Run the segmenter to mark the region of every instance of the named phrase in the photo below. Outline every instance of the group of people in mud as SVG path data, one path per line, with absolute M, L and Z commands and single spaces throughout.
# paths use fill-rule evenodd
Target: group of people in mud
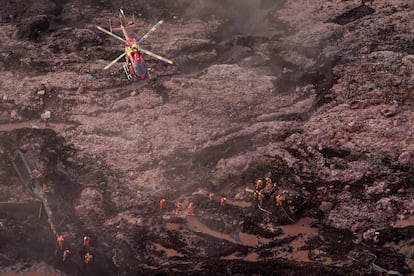
M 255 190 L 253 193 L 253 198 L 254 200 L 259 202 L 260 205 L 263 205 L 263 201 L 266 197 L 270 197 L 273 192 L 275 191 L 276 187 L 275 183 L 273 183 L 273 181 L 270 177 L 266 177 L 265 182 L 261 179 L 257 179 L 255 185 Z M 281 193 L 276 195 L 275 198 L 277 207 L 278 206 L 282 206 L 282 204 L 286 201 L 288 193 L 287 191 L 282 191 Z
M 245 190 L 253 193 L 253 200 L 258 202 L 261 207 L 265 198 L 270 198 L 276 190 L 276 185 L 270 177 L 266 177 L 263 179 L 260 178 L 255 181 L 255 190 L 247 189 Z M 186 209 L 188 215 L 195 215 L 195 210 L 193 202 L 189 202 L 185 208 L 184 204 L 179 201 L 175 202 L 175 208 L 176 214 Z M 279 195 L 279 192 L 275 197 L 277 207 L 278 206 L 282 206 L 286 201 L 288 195 L 288 191 L 282 191 Z M 159 201 L 159 207 L 161 210 L 167 208 L 167 200 L 164 198 Z M 226 197 L 222 196 L 219 201 L 219 207 L 225 207 L 227 201 Z M 208 197 L 210 201 L 214 201 L 217 199 L 217 195 L 214 193 L 209 193 Z
M 77 264 L 72 258 L 72 253 L 65 244 L 65 240 L 62 234 L 58 234 L 56 238 L 56 259 L 58 267 L 65 271 L 72 271 L 76 269 L 79 270 L 81 275 L 88 275 L 88 271 L 93 261 L 93 249 L 91 246 L 91 237 L 87 235 L 83 237 L 82 243 L 79 249 L 79 254 L 81 261 L 81 265 Z
M 175 203 L 175 209 L 176 213 L 178 213 L 186 209 L 188 215 L 193 215 L 195 214 L 195 210 L 193 202 L 189 202 L 187 205 L 187 207 L 184 207 L 184 204 L 179 201 L 178 201 L 176 202 Z M 160 209 L 165 209 L 167 206 L 167 200 L 164 198 L 160 200 L 159 205 Z M 219 201 L 219 205 L 220 207 L 224 207 L 226 205 L 227 199 L 225 196 L 221 197 Z M 216 200 L 217 196 L 215 193 L 210 193 L 208 196 L 210 201 L 212 201 Z

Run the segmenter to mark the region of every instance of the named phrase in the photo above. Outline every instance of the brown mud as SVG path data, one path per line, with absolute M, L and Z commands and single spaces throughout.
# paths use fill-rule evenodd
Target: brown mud
M 299 275 L 380 275 L 382 270 L 408 275 L 413 274 L 414 115 L 413 40 L 414 4 L 410 0 L 386 1 L 227 0 L 223 1 L 124 1 L 43 0 L 39 1 L 8 1 L 0 7 L 0 259 L 0 275 Z M 143 47 L 173 60 L 172 66 L 147 57 L 152 79 L 127 81 L 119 63 L 107 70 L 102 68 L 122 52 L 123 45 L 96 29 L 96 24 L 108 28 L 108 19 L 116 26 L 120 6 L 136 25 L 129 34 L 138 39 L 159 20 L 164 18 L 165 24 L 143 43 Z M 41 199 L 20 181 L 12 162 L 16 150 L 23 153 L 31 167 L 41 172 L 53 218 L 40 211 Z M 247 189 L 254 189 L 256 179 L 271 177 L 276 185 L 259 206 Z M 64 263 L 56 246 L 56 233 L 65 236 L 64 248 L 72 252 L 71 258 Z M 82 238 L 90 235 L 93 261 L 85 266 Z M 288 200 L 278 207 L 274 196 L 288 191 Z M 166 199 L 166 207 L 160 208 L 160 199 Z M 219 205 L 222 197 L 228 198 L 224 205 Z

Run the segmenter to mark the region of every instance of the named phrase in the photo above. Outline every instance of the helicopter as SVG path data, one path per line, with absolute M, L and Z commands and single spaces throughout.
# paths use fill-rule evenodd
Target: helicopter
M 125 43 L 125 51 L 110 63 L 104 67 L 104 70 L 108 69 L 122 58 L 125 57 L 125 61 L 123 64 L 123 69 L 125 73 L 128 80 L 139 77 L 142 80 L 149 77 L 149 73 L 143 54 L 146 54 L 157 59 L 172 65 L 174 62 L 150 51 L 146 50 L 139 46 L 142 43 L 151 35 L 165 22 L 161 20 L 156 24 L 143 36 L 137 41 L 137 40 L 129 36 L 126 29 L 134 25 L 133 23 L 126 25 L 126 18 L 123 9 L 120 9 L 119 20 L 120 18 L 120 28 L 112 28 L 110 23 L 110 31 L 100 26 L 96 26 L 99 30 L 111 36 L 116 39 L 121 41 Z M 123 38 L 113 33 L 114 30 L 121 30 L 125 38 Z

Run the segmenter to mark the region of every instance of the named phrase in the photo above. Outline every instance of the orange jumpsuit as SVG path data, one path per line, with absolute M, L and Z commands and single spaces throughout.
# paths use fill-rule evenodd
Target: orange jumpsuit
M 69 257 L 71 253 L 69 250 L 65 250 L 63 253 L 63 256 L 62 261 L 65 262 Z
M 188 214 L 194 214 L 194 210 L 193 203 L 189 203 L 188 208 L 187 206 L 187 210 Z
M 164 209 L 166 206 L 166 200 L 165 199 L 161 199 L 160 202 L 160 209 Z
M 176 202 L 175 207 L 177 213 L 182 210 L 182 204 L 180 202 Z
M 59 235 L 56 240 L 58 247 L 62 248 L 63 246 L 64 239 L 62 235 Z
M 89 246 L 90 242 L 90 237 L 86 236 L 85 236 L 83 240 L 83 245 L 85 246 Z
M 88 264 L 92 261 L 93 257 L 89 252 L 87 252 L 84 258 L 85 264 Z
M 222 197 L 220 201 L 220 206 L 223 207 L 224 207 L 227 200 L 225 197 Z

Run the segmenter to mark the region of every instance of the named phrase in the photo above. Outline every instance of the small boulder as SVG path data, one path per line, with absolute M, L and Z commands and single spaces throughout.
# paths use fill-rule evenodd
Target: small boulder
M 392 105 L 390 106 L 385 108 L 381 110 L 381 114 L 386 117 L 391 117 L 397 114 L 398 110 L 397 106 L 396 105 Z
M 397 162 L 398 162 L 398 164 L 405 166 L 412 164 L 413 164 L 413 156 L 412 152 L 408 151 L 405 151 L 400 154 L 400 155 Z
M 324 213 L 326 213 L 332 210 L 333 208 L 333 203 L 332 203 L 328 201 L 323 201 L 320 205 L 319 209 Z
M 41 119 L 44 120 L 49 120 L 51 117 L 51 112 L 49 111 L 45 111 L 45 112 L 41 114 Z

